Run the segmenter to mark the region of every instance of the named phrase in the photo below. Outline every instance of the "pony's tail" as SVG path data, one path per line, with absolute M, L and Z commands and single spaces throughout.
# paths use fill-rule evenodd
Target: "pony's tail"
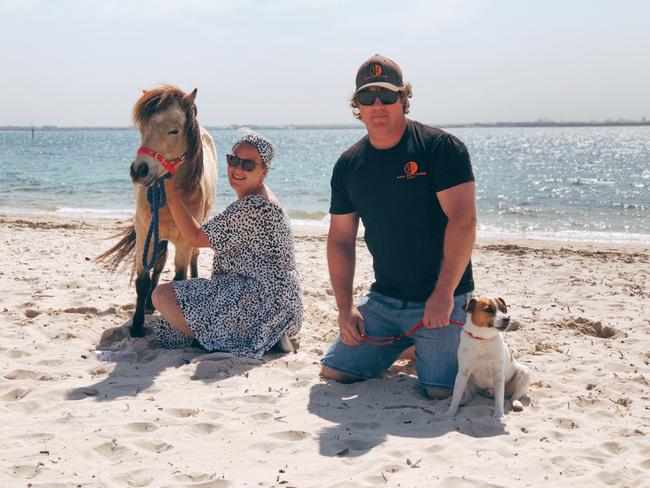
M 113 272 L 127 267 L 123 260 L 134 254 L 136 239 L 136 233 L 135 226 L 132 224 L 123 229 L 117 234 L 108 238 L 111 239 L 120 237 L 119 242 L 105 252 L 95 258 L 95 261 L 102 264 L 108 271 Z M 131 263 L 135 264 L 132 258 Z

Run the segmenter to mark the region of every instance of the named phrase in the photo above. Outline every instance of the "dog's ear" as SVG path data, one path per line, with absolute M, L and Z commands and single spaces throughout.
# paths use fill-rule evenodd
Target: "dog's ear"
M 504 313 L 507 313 L 507 306 L 503 298 L 499 297 L 495 299 L 497 300 L 496 301 L 500 311 Z
M 475 298 L 471 298 L 468 303 L 464 305 L 463 308 L 465 312 L 469 313 L 474 311 L 477 301 Z

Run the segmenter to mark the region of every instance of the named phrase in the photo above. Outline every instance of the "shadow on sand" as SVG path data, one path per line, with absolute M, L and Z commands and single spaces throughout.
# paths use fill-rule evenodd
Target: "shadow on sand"
M 354 457 L 363 455 L 384 442 L 388 436 L 433 439 L 455 431 L 476 438 L 491 437 L 507 434 L 501 421 L 492 418 L 493 400 L 481 397 L 474 398 L 468 406 L 462 407 L 456 417 L 451 418 L 444 416 L 450 400 L 437 401 L 428 399 L 414 377 L 401 375 L 388 379 L 374 379 L 352 384 L 342 384 L 332 381 L 315 385 L 311 388 L 308 408 L 309 412 L 335 424 L 324 429 L 319 433 L 320 455 Z
M 178 368 L 191 363 L 197 364 L 191 380 L 200 380 L 208 383 L 220 381 L 233 376 L 242 375 L 252 368 L 284 356 L 278 349 L 273 348 L 260 360 L 235 356 L 229 353 L 219 352 L 211 353 L 200 347 L 191 347 L 174 350 L 155 348 L 151 331 L 147 328 L 147 335 L 143 338 L 131 339 L 128 328 L 130 320 L 120 326 L 108 329 L 103 334 L 97 346 L 97 350 L 109 350 L 117 352 L 131 351 L 137 353 L 137 361 L 116 361 L 114 369 L 104 379 L 89 385 L 73 389 L 65 396 L 69 400 L 80 400 L 92 397 L 99 402 L 110 401 L 126 397 L 134 397 L 151 386 L 162 371 L 171 368 Z M 97 361 L 90 356 L 88 360 L 94 362 L 90 371 L 90 375 L 97 376 L 104 375 L 108 370 L 107 366 L 114 363 Z

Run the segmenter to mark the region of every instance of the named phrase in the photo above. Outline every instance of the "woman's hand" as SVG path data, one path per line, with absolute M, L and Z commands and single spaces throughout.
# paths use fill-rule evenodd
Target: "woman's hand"
M 190 246 L 198 248 L 201 247 L 212 247 L 212 246 L 201 226 L 196 220 L 177 193 L 174 183 L 173 178 L 168 178 L 164 180 L 164 186 L 168 205 L 173 218 L 183 237 Z

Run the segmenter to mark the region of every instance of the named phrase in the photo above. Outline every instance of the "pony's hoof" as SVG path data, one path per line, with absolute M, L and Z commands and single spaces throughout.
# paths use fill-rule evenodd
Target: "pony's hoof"
M 523 404 L 518 400 L 516 400 L 512 402 L 512 411 L 516 412 L 520 412 L 524 410 Z
M 144 337 L 146 334 L 145 328 L 141 326 L 139 327 L 130 327 L 129 330 L 131 337 Z

